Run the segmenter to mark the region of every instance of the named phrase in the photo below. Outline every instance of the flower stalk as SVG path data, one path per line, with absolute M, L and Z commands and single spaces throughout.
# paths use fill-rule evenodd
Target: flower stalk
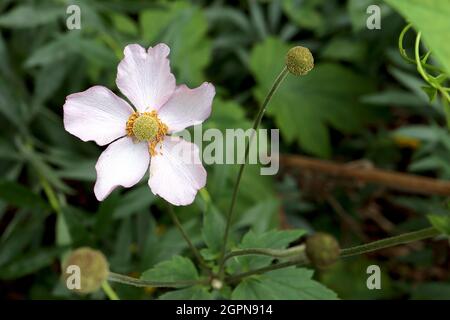
M 175 213 L 172 205 L 168 205 L 168 212 L 173 222 L 178 229 L 184 239 L 188 245 L 197 260 L 202 268 L 209 273 L 210 273 L 210 269 L 209 268 L 201 256 L 198 250 L 192 242 L 189 237 L 178 218 Z
M 249 153 L 249 149 L 254 137 L 254 133 L 258 128 L 264 115 L 268 105 L 273 96 L 289 72 L 286 66 L 280 73 L 275 80 L 272 86 L 264 100 L 255 119 L 252 129 L 253 129 L 253 133 L 246 145 L 244 156 L 244 161 L 240 166 L 236 181 L 234 186 L 231 203 L 229 209 L 226 220 L 226 224 L 223 242 L 219 267 L 219 273 L 220 277 L 223 277 L 226 250 L 231 224 L 233 217 L 235 207 L 240 184 L 244 169 L 248 159 Z
M 102 288 L 103 290 L 110 300 L 120 300 L 120 299 L 116 293 L 109 284 L 108 281 L 104 281 L 102 284 Z
M 270 256 L 274 258 L 288 258 L 294 256 L 300 256 L 304 255 L 305 251 L 305 245 L 295 246 L 287 249 L 283 249 L 257 248 L 249 248 L 236 250 L 232 251 L 225 255 L 224 262 L 230 259 L 238 256 L 247 255 L 257 255 Z
M 437 236 L 442 233 L 433 227 L 430 227 L 416 231 L 403 234 L 396 236 L 391 237 L 365 244 L 341 250 L 340 258 L 348 257 L 371 252 L 385 248 L 407 243 L 421 240 Z
M 108 278 L 109 281 L 133 286 L 138 287 L 158 287 L 175 288 L 184 287 L 201 284 L 205 285 L 209 283 L 208 279 L 189 280 L 169 281 L 152 281 L 144 280 L 112 272 L 110 272 Z
M 387 238 L 362 245 L 356 246 L 341 250 L 340 258 L 344 258 L 367 253 L 390 247 L 435 237 L 442 233 L 433 227 L 432 227 Z M 305 255 L 292 260 L 273 264 L 268 266 L 252 270 L 235 275 L 230 276 L 225 279 L 227 283 L 235 283 L 247 277 L 294 266 L 303 266 L 310 263 Z

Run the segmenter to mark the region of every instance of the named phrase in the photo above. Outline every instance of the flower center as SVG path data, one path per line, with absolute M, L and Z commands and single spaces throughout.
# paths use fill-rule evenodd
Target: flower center
M 134 122 L 132 129 L 134 135 L 138 140 L 142 141 L 146 141 L 153 140 L 156 136 L 158 132 L 159 126 L 156 118 L 149 115 L 145 114 L 138 117 Z
M 148 142 L 149 146 L 150 153 L 152 156 L 156 154 L 155 150 L 156 146 L 164 137 L 168 133 L 168 128 L 158 117 L 156 111 L 151 112 L 137 113 L 138 112 L 133 113 L 129 118 L 126 125 L 126 131 L 128 136 L 136 138 L 139 141 L 144 141 Z

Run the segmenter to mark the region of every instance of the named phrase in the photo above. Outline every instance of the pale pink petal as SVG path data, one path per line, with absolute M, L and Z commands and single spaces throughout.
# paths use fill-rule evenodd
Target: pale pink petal
M 168 126 L 170 132 L 179 132 L 187 127 L 199 124 L 209 117 L 211 113 L 211 107 L 215 92 L 214 86 L 210 83 L 205 83 L 195 89 L 191 89 L 184 85 L 179 86 L 166 104 L 162 107 L 158 113 L 159 118 Z
M 107 148 L 100 156 L 95 167 L 97 172 L 97 180 L 94 188 L 94 192 L 98 200 L 101 201 L 106 198 L 117 186 L 130 187 L 139 182 L 144 175 L 148 168 L 150 159 L 148 145 L 143 142 L 135 142 L 131 137 L 124 137 L 110 144 Z
M 105 87 L 101 86 L 95 86 L 84 91 L 67 96 L 66 101 L 63 107 L 64 115 L 64 126 L 67 131 L 84 141 L 94 141 L 100 145 L 104 145 L 126 134 L 126 123 L 133 110 L 128 103 Z
M 167 136 L 158 146 L 156 150 L 158 154 L 152 157 L 150 168 L 149 186 L 154 194 L 158 195 L 167 201 L 175 205 L 189 205 L 194 201 L 197 191 L 206 185 L 206 171 L 201 163 L 199 155 L 199 150 L 197 146 L 178 137 L 171 137 Z
M 175 77 L 171 72 L 168 57 L 170 50 L 168 46 L 164 44 L 159 44 L 146 50 L 138 44 L 133 44 L 125 47 L 123 60 L 119 63 L 116 84 L 123 94 L 131 101 L 138 111 L 142 112 L 153 110 L 157 110 L 168 100 L 175 90 Z

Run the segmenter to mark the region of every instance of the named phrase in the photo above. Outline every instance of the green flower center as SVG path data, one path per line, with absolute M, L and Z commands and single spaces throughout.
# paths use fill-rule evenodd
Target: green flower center
M 150 115 L 145 114 L 138 116 L 134 121 L 132 129 L 134 135 L 138 140 L 143 141 L 150 141 L 154 139 L 158 134 L 159 124 L 156 118 Z

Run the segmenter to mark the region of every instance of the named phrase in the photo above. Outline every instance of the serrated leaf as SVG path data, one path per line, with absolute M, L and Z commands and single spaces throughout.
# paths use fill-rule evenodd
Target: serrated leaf
M 331 155 L 331 148 L 328 127 L 329 125 L 340 131 L 346 133 L 354 132 L 362 128 L 373 116 L 374 110 L 367 107 L 360 102 L 360 97 L 372 91 L 373 85 L 370 79 L 356 74 L 343 66 L 335 64 L 318 64 L 310 73 L 302 77 L 288 76 L 273 97 L 268 109 L 268 114 L 274 117 L 283 137 L 289 142 L 297 141 L 303 149 L 318 156 L 327 157 Z M 290 46 L 274 38 L 269 38 L 263 43 L 255 47 L 251 53 L 250 64 L 251 70 L 257 81 L 256 96 L 261 104 L 277 74 L 282 70 L 285 55 Z
M 257 233 L 251 230 L 246 233 L 238 247 L 239 249 L 252 248 L 261 248 L 284 249 L 292 242 L 298 239 L 307 232 L 299 229 L 300 230 L 274 230 L 263 233 Z M 260 268 L 269 264 L 274 258 L 267 256 L 258 256 L 241 256 L 237 257 L 231 261 L 230 265 L 232 270 L 248 271 L 252 269 Z
M 194 280 L 198 279 L 198 273 L 192 261 L 186 257 L 178 256 L 173 256 L 172 259 L 159 263 L 152 268 L 143 272 L 141 276 L 141 280 L 156 281 L 173 281 Z
M 232 294 L 232 299 L 237 300 L 325 300 L 332 300 L 337 299 L 337 295 L 332 291 L 316 281 L 312 279 L 313 271 L 302 268 L 287 268 L 270 272 L 257 276 L 253 276 L 243 280 L 234 290 Z
M 206 287 L 198 286 L 194 286 L 186 288 L 172 291 L 171 291 L 160 296 L 159 299 L 162 300 L 208 300 L 213 299 L 213 297 Z

